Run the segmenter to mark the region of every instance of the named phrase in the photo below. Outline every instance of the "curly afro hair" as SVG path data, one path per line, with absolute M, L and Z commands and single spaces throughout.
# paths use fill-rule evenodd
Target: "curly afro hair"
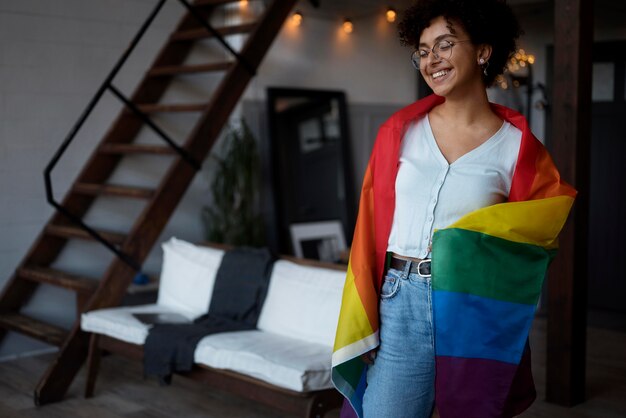
M 494 81 L 496 77 L 504 72 L 507 61 L 517 48 L 516 41 L 523 32 L 516 17 L 511 9 L 504 0 L 418 0 L 415 4 L 406 10 L 398 26 L 400 39 L 402 44 L 417 48 L 422 31 L 429 26 L 434 19 L 441 16 L 449 22 L 460 23 L 467 33 L 474 44 L 488 44 L 492 46 L 492 52 L 489 62 L 488 75 L 483 77 L 486 86 L 490 86 Z

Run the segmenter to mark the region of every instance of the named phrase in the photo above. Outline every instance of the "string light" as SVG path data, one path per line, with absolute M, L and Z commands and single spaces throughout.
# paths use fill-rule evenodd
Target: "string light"
M 534 64 L 536 60 L 535 56 L 531 54 L 527 54 L 525 50 L 520 48 L 520 49 L 516 51 L 507 63 L 506 71 L 513 73 L 518 71 L 523 68 L 529 67 Z M 495 79 L 496 84 L 501 88 L 505 90 L 509 88 L 509 84 L 504 76 L 500 75 Z M 519 80 L 513 80 L 511 83 L 513 87 L 517 88 L 521 86 Z
M 291 22 L 293 26 L 299 26 L 302 24 L 303 16 L 301 12 L 297 11 L 292 15 L 291 20 Z
M 395 22 L 397 16 L 397 12 L 393 8 L 389 7 L 386 12 L 386 18 L 389 23 L 391 23 Z
M 344 31 L 345 32 L 349 34 L 353 32 L 354 26 L 351 20 L 346 18 L 343 23 L 342 27 Z
M 528 65 L 533 65 L 535 62 L 535 56 L 531 54 L 527 54 L 524 49 L 518 49 L 509 60 L 507 64 L 507 69 L 512 72 L 518 71 L 520 68 L 524 68 Z

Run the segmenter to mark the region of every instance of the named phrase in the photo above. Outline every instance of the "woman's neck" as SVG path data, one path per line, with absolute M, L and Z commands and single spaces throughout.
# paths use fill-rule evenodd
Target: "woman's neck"
M 467 126 L 482 122 L 488 119 L 492 119 L 495 115 L 491 109 L 485 88 L 481 86 L 480 90 L 475 91 L 469 94 L 468 93 L 451 97 L 447 97 L 443 103 L 435 108 L 437 116 L 447 121 L 454 121 L 456 123 Z

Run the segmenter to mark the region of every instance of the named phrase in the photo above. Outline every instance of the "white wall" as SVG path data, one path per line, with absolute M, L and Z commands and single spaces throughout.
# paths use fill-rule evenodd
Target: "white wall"
M 0 288 L 7 281 L 52 213 L 45 200 L 42 172 L 45 166 L 155 3 L 151 0 L 59 0 L 52 2 L 40 0 L 3 0 L 0 4 L 0 141 L 0 237 Z M 264 100 L 266 86 L 286 86 L 345 90 L 350 103 L 378 103 L 404 105 L 414 100 L 416 76 L 408 60 L 408 53 L 399 46 L 394 31 L 389 25 L 374 16 L 355 20 L 355 32 L 348 36 L 338 31 L 339 21 L 308 19 L 297 29 L 286 26 L 259 70 L 259 74 L 245 94 L 247 99 Z M 55 171 L 53 176 L 56 195 L 60 200 L 121 107 L 114 98 L 106 96 Z M 179 18 L 181 9 L 176 2 L 168 2 L 166 8 L 116 81 L 117 85 L 129 94 Z M 198 175 L 163 234 L 162 239 L 174 235 L 194 242 L 203 239 L 200 208 L 209 201 L 206 171 Z M 25 311 L 32 316 L 43 318 L 55 324 L 68 327 L 75 318 L 73 293 L 42 285 Z M 70 245 L 71 250 L 63 253 L 56 265 L 72 272 L 98 277 L 110 258 L 107 252 L 82 243 Z M 106 200 L 89 213 L 88 219 L 97 221 L 96 226 L 123 232 L 139 203 Z M 144 159 L 137 159 L 114 177 L 131 184 L 148 185 L 152 174 L 165 169 Z M 0 345 L 0 358 L 23 355 L 49 347 L 11 332 Z M 158 247 L 144 266 L 148 272 L 158 272 L 160 259 Z M 180 124 L 170 126 L 172 131 L 179 131 Z
M 52 213 L 45 200 L 42 172 L 45 166 L 156 2 L 148 0 L 116 0 L 100 1 L 66 0 L 50 2 L 39 0 L 3 0 L 0 4 L 0 173 L 0 237 L 0 288 L 6 282 Z M 119 104 L 109 94 L 97 109 L 53 174 L 56 195 L 60 200 L 119 110 Z M 130 93 L 179 17 L 179 7 L 172 3 L 166 9 L 115 83 L 124 91 Z M 28 313 L 62 326 L 69 326 L 74 318 L 74 296 L 64 290 L 42 286 L 26 309 Z M 199 207 L 205 202 L 206 188 L 202 176 L 198 178 L 168 228 L 169 234 L 177 234 L 191 240 L 200 240 L 202 236 L 199 226 Z M 62 255 L 66 264 L 74 263 L 73 272 L 97 276 L 109 254 L 86 245 L 88 255 Z M 17 334 L 9 334 L 0 347 L 0 357 L 23 354 L 47 347 Z M 121 210 L 111 207 L 102 227 L 121 230 L 114 222 Z M 134 177 L 141 178 L 141 173 L 151 169 L 149 164 L 139 164 Z
M 349 102 L 358 103 L 397 104 L 403 106 L 415 100 L 416 92 L 417 74 L 410 62 L 410 51 L 399 45 L 395 26 L 386 22 L 382 16 L 371 16 L 354 20 L 354 32 L 348 35 L 341 30 L 341 19 L 330 19 L 310 18 L 306 16 L 300 28 L 286 24 L 260 69 L 258 76 L 249 89 L 246 95 L 247 99 L 263 99 L 266 86 L 281 86 L 345 90 Z

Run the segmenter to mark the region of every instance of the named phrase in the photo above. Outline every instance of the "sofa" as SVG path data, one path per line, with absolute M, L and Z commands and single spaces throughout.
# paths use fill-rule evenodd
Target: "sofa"
M 257 330 L 218 333 L 206 336 L 198 344 L 194 353 L 194 366 L 191 372 L 180 373 L 209 385 L 236 393 L 292 414 L 307 417 L 322 417 L 326 411 L 341 406 L 342 396 L 334 390 L 330 379 L 332 350 L 345 276 L 345 267 L 308 260 L 283 257 L 274 262 L 268 289 L 257 324 Z M 180 314 L 191 320 L 205 314 L 208 310 L 216 274 L 226 247 L 197 245 L 173 238 L 163 244 L 163 261 L 156 304 L 108 308 L 82 313 L 81 329 L 91 334 L 87 378 L 86 397 L 93 396 L 100 359 L 100 353 L 104 350 L 140 360 L 144 357 L 142 347 L 151 328 L 132 315 L 138 313 Z

